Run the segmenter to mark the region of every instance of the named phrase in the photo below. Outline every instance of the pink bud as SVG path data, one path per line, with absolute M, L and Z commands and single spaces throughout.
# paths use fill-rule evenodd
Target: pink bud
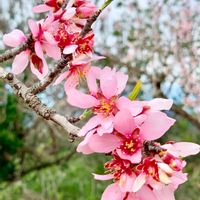
M 83 18 L 87 18 L 92 16 L 97 9 L 95 5 L 96 4 L 94 4 L 90 2 L 87 2 L 81 5 L 82 6 L 77 7 L 76 12 L 78 17 Z

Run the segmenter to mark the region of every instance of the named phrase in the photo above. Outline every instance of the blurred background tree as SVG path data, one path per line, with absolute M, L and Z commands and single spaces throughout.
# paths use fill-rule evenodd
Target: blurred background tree
M 189 141 L 199 143 L 200 139 L 200 61 L 199 55 L 200 29 L 200 5 L 198 0 L 128 0 L 124 1 L 116 0 L 102 15 L 100 20 L 95 25 L 96 54 L 109 57 L 97 64 L 117 67 L 129 74 L 129 83 L 125 92 L 128 94 L 139 79 L 144 83 L 138 98 L 147 99 L 158 96 L 172 98 L 175 103 L 173 110 L 169 114 L 177 119 L 177 123 L 162 140 Z M 8 86 L 0 82 L 0 200 L 98 200 L 107 184 L 92 180 L 92 172 L 103 173 L 103 164 L 108 158 L 97 155 L 85 156 L 75 153 L 75 148 L 79 140 L 72 144 L 68 142 L 66 136 L 62 130 L 54 124 L 45 121 L 27 109 L 17 100 Z M 0 36 L 14 28 L 18 28 L 28 33 L 28 29 L 26 23 L 28 18 L 39 17 L 31 12 L 31 7 L 42 1 L 10 0 L 6 1 L 0 0 Z M 176 194 L 178 200 L 200 200 L 200 158 L 196 156 L 188 159 L 189 163 L 186 170 L 189 174 L 189 181 L 179 188 Z M 60 113 L 75 116 L 81 112 L 68 106 L 61 86 L 49 88 L 39 96 L 48 106 L 56 108 Z M 27 69 L 20 78 L 29 85 L 35 80 Z M 10 68 L 11 62 L 7 62 L 4 67 Z M 1 42 L 1 52 L 5 48 Z M 103 1 L 95 1 L 100 5 Z

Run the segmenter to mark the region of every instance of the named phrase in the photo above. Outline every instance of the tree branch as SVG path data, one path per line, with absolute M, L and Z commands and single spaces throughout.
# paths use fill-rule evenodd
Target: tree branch
M 175 104 L 173 104 L 172 109 L 172 111 L 186 119 L 195 126 L 196 126 L 196 128 L 200 129 L 200 121 L 196 118 L 188 113 L 184 110 L 183 109 L 183 108 Z M 161 75 L 160 77 L 157 75 L 154 80 L 153 82 L 155 87 L 154 88 L 156 89 L 155 94 L 156 97 L 160 97 L 167 98 L 167 97 L 163 92 L 161 89 L 161 85 L 163 81 L 164 77 L 164 76 Z
M 51 109 L 50 109 L 44 104 L 41 101 L 37 96 L 31 93 L 28 87 L 26 87 L 26 85 L 17 79 L 13 74 L 9 73 L 7 73 L 4 69 L 0 67 L 0 79 L 1 79 L 12 87 L 15 94 L 20 98 L 21 98 L 26 105 L 33 110 L 39 115 L 43 117 L 44 119 L 49 120 L 50 120 L 56 123 L 60 126 L 64 128 L 68 133 L 74 136 L 76 136 L 79 130 L 79 128 L 70 123 L 67 119 L 67 118 L 61 115 L 56 113 L 57 112 Z
M 2 54 L 0 56 L 0 63 L 4 62 L 14 57 L 20 53 L 28 48 L 29 44 L 32 40 L 31 36 L 28 36 L 28 37 L 27 41 L 23 44 L 17 47 L 6 51 Z
M 4 62 L 12 58 L 17 55 L 23 51 L 27 49 L 28 45 L 28 43 L 25 43 L 21 45 L 21 46 L 14 48 L 10 50 L 5 51 L 4 53 L 0 55 L 0 63 Z
M 200 128 L 200 121 L 196 118 L 189 114 L 184 110 L 180 107 L 175 104 L 172 106 L 172 110 L 179 115 L 187 119 L 188 119 L 188 121 L 198 128 L 199 130 Z
M 76 152 L 76 151 L 74 148 L 71 152 L 66 155 L 63 156 L 52 161 L 48 162 L 42 163 L 39 165 L 34 166 L 27 169 L 21 171 L 21 173 L 17 175 L 13 175 L 9 177 L 8 177 L 7 181 L 11 182 L 23 177 L 24 176 L 34 171 L 42 170 L 43 169 L 51 166 L 56 165 L 62 162 L 63 161 L 67 162 L 68 161 L 69 161 Z

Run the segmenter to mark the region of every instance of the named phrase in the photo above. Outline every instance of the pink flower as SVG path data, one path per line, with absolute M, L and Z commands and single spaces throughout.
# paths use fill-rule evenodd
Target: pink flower
M 92 16 L 97 10 L 97 8 L 94 3 L 86 1 L 80 0 L 75 0 L 75 3 L 74 4 L 76 8 L 76 13 L 79 18 L 88 18 Z
M 80 32 L 73 32 L 68 28 L 71 28 L 70 25 L 66 25 L 65 23 L 61 23 L 58 30 L 57 31 L 54 35 L 55 39 L 58 43 L 58 46 L 62 49 L 64 54 L 69 54 L 74 53 L 76 57 L 80 55 L 81 54 L 86 54 L 92 56 L 94 41 L 94 34 L 91 32 L 89 33 L 85 36 L 83 38 L 79 37 Z
M 105 133 L 111 133 L 113 130 L 113 123 L 115 116 L 119 109 L 117 105 L 119 99 L 119 95 L 124 89 L 128 78 L 129 77 L 121 72 L 117 72 L 106 66 L 100 73 L 95 76 L 88 76 L 87 81 L 90 92 L 90 94 L 85 94 L 75 89 L 71 89 L 67 91 L 68 101 L 71 105 L 81 108 L 85 109 L 90 107 L 95 115 L 95 116 L 90 119 L 87 124 L 83 127 L 79 133 L 79 136 L 83 136 L 87 134 L 91 129 L 97 128 L 97 134 L 102 135 Z M 135 114 L 137 115 L 143 109 L 136 108 Z M 97 78 L 100 82 L 100 88 L 98 87 L 97 82 Z
M 28 49 L 24 51 L 23 51 L 15 57 L 13 62 L 12 65 L 12 72 L 15 74 L 19 74 L 23 72 L 28 65 L 28 64 L 30 60 L 30 65 L 32 73 L 36 75 L 39 79 L 41 79 L 46 76 L 46 75 L 48 72 L 48 66 L 44 58 L 43 57 L 41 58 L 37 56 L 35 52 L 29 49 Z M 11 32 L 11 33 L 3 35 L 3 42 L 7 45 L 12 47 L 16 47 L 21 44 L 22 44 L 27 41 L 27 39 L 23 32 L 17 29 L 16 29 Z
M 106 171 L 111 173 L 104 175 L 100 175 L 94 174 L 94 178 L 98 180 L 107 180 L 114 179 L 114 183 L 108 186 L 104 192 L 101 199 L 104 200 L 110 199 L 117 200 L 131 199 L 129 200 L 137 199 L 146 200 L 150 199 L 155 200 L 159 199 L 166 200 L 174 200 L 174 192 L 178 186 L 187 180 L 186 174 L 181 173 L 171 174 L 171 182 L 166 182 L 166 177 L 161 173 L 164 173 L 167 177 L 168 173 L 172 173 L 172 170 L 165 166 L 164 168 L 161 162 L 159 167 L 155 160 L 148 158 L 142 164 L 137 167 L 142 169 L 144 173 L 148 175 L 148 181 L 142 176 L 138 173 L 138 171 L 135 167 L 130 161 L 124 160 L 119 157 L 115 154 L 113 154 L 113 159 L 104 165 Z M 160 166 L 165 169 L 167 173 L 160 168 Z M 165 183 L 160 182 L 160 179 L 165 182 Z
M 66 78 L 65 87 L 66 94 L 68 90 L 76 87 L 79 83 L 81 79 L 85 79 L 85 77 L 88 81 L 90 78 L 91 77 L 96 77 L 97 75 L 100 71 L 100 69 L 96 67 L 92 67 L 90 64 L 91 61 L 95 61 L 101 59 L 105 58 L 104 57 L 96 56 L 89 58 L 84 55 L 81 55 L 81 56 L 74 58 L 70 65 L 69 69 L 58 77 L 59 78 L 55 81 L 54 85 L 58 85 L 59 84 Z
M 63 49 L 63 53 L 65 54 L 69 54 L 74 53 L 78 46 L 75 44 L 74 43 L 74 42 L 78 36 L 80 34 L 76 33 L 71 33 L 67 30 L 67 26 L 63 23 L 61 23 L 58 30 L 57 31 L 54 36 L 55 40 L 58 42 L 58 46 Z
M 94 43 L 94 36 L 93 32 L 89 32 L 87 35 L 82 38 L 83 37 L 77 38 L 76 43 L 77 47 L 76 52 L 78 54 L 87 54 L 91 56 L 93 51 L 93 48 L 92 50 Z
M 115 130 L 112 132 L 106 132 L 110 135 L 106 134 L 102 135 L 98 134 L 98 128 L 95 129 L 95 123 L 92 119 L 89 123 L 94 123 L 93 131 L 78 145 L 77 151 L 87 154 L 95 152 L 100 153 L 107 153 L 111 152 L 116 149 L 116 151 L 121 158 L 124 159 L 129 160 L 133 163 L 140 163 L 142 156 L 142 145 L 144 141 L 149 140 L 154 140 L 159 138 L 174 124 L 175 120 L 171 118 L 169 118 L 166 114 L 159 111 L 148 111 L 148 114 L 145 115 L 137 101 L 136 105 L 138 103 L 138 108 L 133 102 L 125 101 L 132 104 L 131 108 L 136 108 L 141 110 L 135 110 L 134 112 L 138 111 L 137 116 L 133 117 L 133 109 L 132 113 L 123 106 L 120 107 L 121 110 L 116 114 L 114 118 L 113 123 Z M 84 126 L 80 132 L 85 131 Z M 129 104 L 125 104 L 126 106 Z M 97 120 L 97 124 L 99 123 Z M 101 123 L 102 118 L 100 122 Z
M 57 43 L 54 38 L 52 34 L 49 30 L 50 27 L 51 29 L 51 24 L 53 21 L 53 17 L 50 15 L 44 22 L 40 22 L 36 23 L 35 21 L 31 20 L 28 21 L 29 27 L 31 31 L 33 40 L 34 40 L 34 50 L 37 56 L 42 59 L 44 58 L 44 55 L 43 51 L 50 57 L 51 57 L 56 60 L 59 60 L 61 57 L 61 53 L 60 49 L 57 45 Z
M 181 171 L 185 164 L 181 166 L 183 167 L 178 171 L 174 170 L 167 164 L 163 162 L 158 156 L 159 153 L 150 152 L 150 157 L 144 157 L 143 162 L 137 165 L 133 164 L 128 160 L 121 159 L 116 153 L 116 152 L 112 154 L 113 158 L 114 159 L 104 164 L 105 170 L 110 173 L 105 175 L 100 175 L 94 174 L 94 178 L 98 180 L 108 180 L 113 179 L 115 183 L 108 186 L 104 192 L 101 199 L 104 200 L 109 199 L 113 199 L 122 200 L 127 199 L 131 200 L 136 199 L 146 200 L 150 199 L 155 200 L 159 199 L 166 200 L 175 200 L 174 193 L 180 184 L 184 183 L 187 179 L 187 174 L 185 174 Z M 199 145 L 192 144 L 186 144 L 191 147 L 190 150 L 190 154 L 195 154 L 199 152 Z M 164 148 L 163 151 L 167 151 Z M 180 150 L 180 146 L 178 143 L 179 148 Z

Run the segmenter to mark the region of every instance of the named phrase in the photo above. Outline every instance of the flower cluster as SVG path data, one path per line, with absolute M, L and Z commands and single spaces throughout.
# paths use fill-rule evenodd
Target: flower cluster
M 124 96 L 120 96 L 128 80 L 128 76 L 108 67 L 101 69 L 95 68 L 87 78 L 87 82 L 90 94 L 86 94 L 74 88 L 67 91 L 68 101 L 71 105 L 85 109 L 90 109 L 94 116 L 83 126 L 79 133 L 79 136 L 84 136 L 84 140 L 78 145 L 77 151 L 84 154 L 99 153 L 108 154 L 112 156 L 112 160 L 103 165 L 108 173 L 107 175 L 100 175 L 94 174 L 95 179 L 102 180 L 114 179 L 114 183 L 108 187 L 103 194 L 102 200 L 131 200 L 135 199 L 142 200 L 148 199 L 157 200 L 173 200 L 175 191 L 179 185 L 187 180 L 187 175 L 182 171 L 186 164 L 181 157 L 197 154 L 200 150 L 200 146 L 196 144 L 184 142 L 177 143 L 169 142 L 163 145 L 151 141 L 162 137 L 169 128 L 174 124 L 175 120 L 167 116 L 162 110 L 169 110 L 172 105 L 172 100 L 157 98 L 150 101 L 132 101 Z
M 73 63 L 69 66 L 69 70 L 61 76 L 57 82 L 64 76 L 67 78 L 72 77 L 71 79 L 75 79 L 71 86 L 76 86 L 79 78 L 87 73 L 89 69 L 89 64 L 90 60 L 97 59 L 99 58 L 93 58 L 93 55 L 94 35 L 92 30 L 83 37 L 80 37 L 81 30 L 86 23 L 87 19 L 91 17 L 97 9 L 93 3 L 84 0 L 70 0 L 65 7 L 62 6 L 66 4 L 65 0 L 47 0 L 42 4 L 34 7 L 33 12 L 39 13 L 49 11 L 48 16 L 44 19 L 37 21 L 29 19 L 28 24 L 31 32 L 30 39 L 20 30 L 16 29 L 9 33 L 4 35 L 3 39 L 3 43 L 11 47 L 15 47 L 26 42 L 28 43 L 28 48 L 16 56 L 12 65 L 12 72 L 15 74 L 19 74 L 23 72 L 30 62 L 31 71 L 40 79 L 42 79 L 48 74 L 48 66 L 45 57 L 49 57 L 55 60 L 61 59 L 62 54 L 67 55 L 72 53 L 73 59 Z M 71 83 L 66 84 L 70 85 Z
M 29 20 L 28 24 L 31 31 L 30 39 L 23 32 L 17 29 L 8 34 L 4 35 L 3 40 L 6 45 L 15 47 L 26 42 L 28 43 L 28 48 L 15 57 L 12 66 L 13 73 L 18 74 L 23 72 L 29 63 L 32 71 L 39 79 L 43 79 L 48 73 L 48 66 L 45 58 L 47 56 L 55 60 L 61 59 L 62 55 L 71 55 L 73 60 L 69 63 L 67 71 L 61 74 L 54 83 L 55 86 L 66 79 L 65 88 L 68 103 L 74 106 L 84 109 L 89 109 L 93 115 L 80 131 L 77 136 L 84 137 L 83 141 L 77 146 L 77 151 L 84 154 L 101 153 L 110 155 L 113 158 L 104 165 L 107 175 L 100 175 L 94 174 L 94 178 L 100 180 L 107 180 L 111 179 L 115 182 L 108 186 L 102 196 L 102 200 L 174 200 L 174 192 L 178 186 L 187 180 L 187 175 L 182 171 L 186 164 L 181 158 L 196 154 L 200 152 L 200 146 L 196 144 L 184 142 L 168 142 L 163 145 L 153 141 L 162 137 L 175 122 L 173 118 L 169 117 L 162 111 L 171 109 L 173 101 L 166 99 L 158 98 L 148 101 L 133 101 L 126 97 L 121 95 L 128 81 L 128 75 L 109 67 L 99 68 L 95 66 L 91 66 L 91 62 L 104 57 L 93 56 L 94 34 L 92 30 L 84 36 L 81 35 L 82 30 L 87 21 L 97 10 L 94 4 L 85 0 L 71 0 L 66 4 L 65 0 L 45 0 L 44 3 L 33 8 L 33 11 L 37 13 L 48 12 L 48 16 L 44 19 L 39 21 Z M 87 94 L 79 90 L 77 87 L 80 78 L 86 79 L 88 88 Z

